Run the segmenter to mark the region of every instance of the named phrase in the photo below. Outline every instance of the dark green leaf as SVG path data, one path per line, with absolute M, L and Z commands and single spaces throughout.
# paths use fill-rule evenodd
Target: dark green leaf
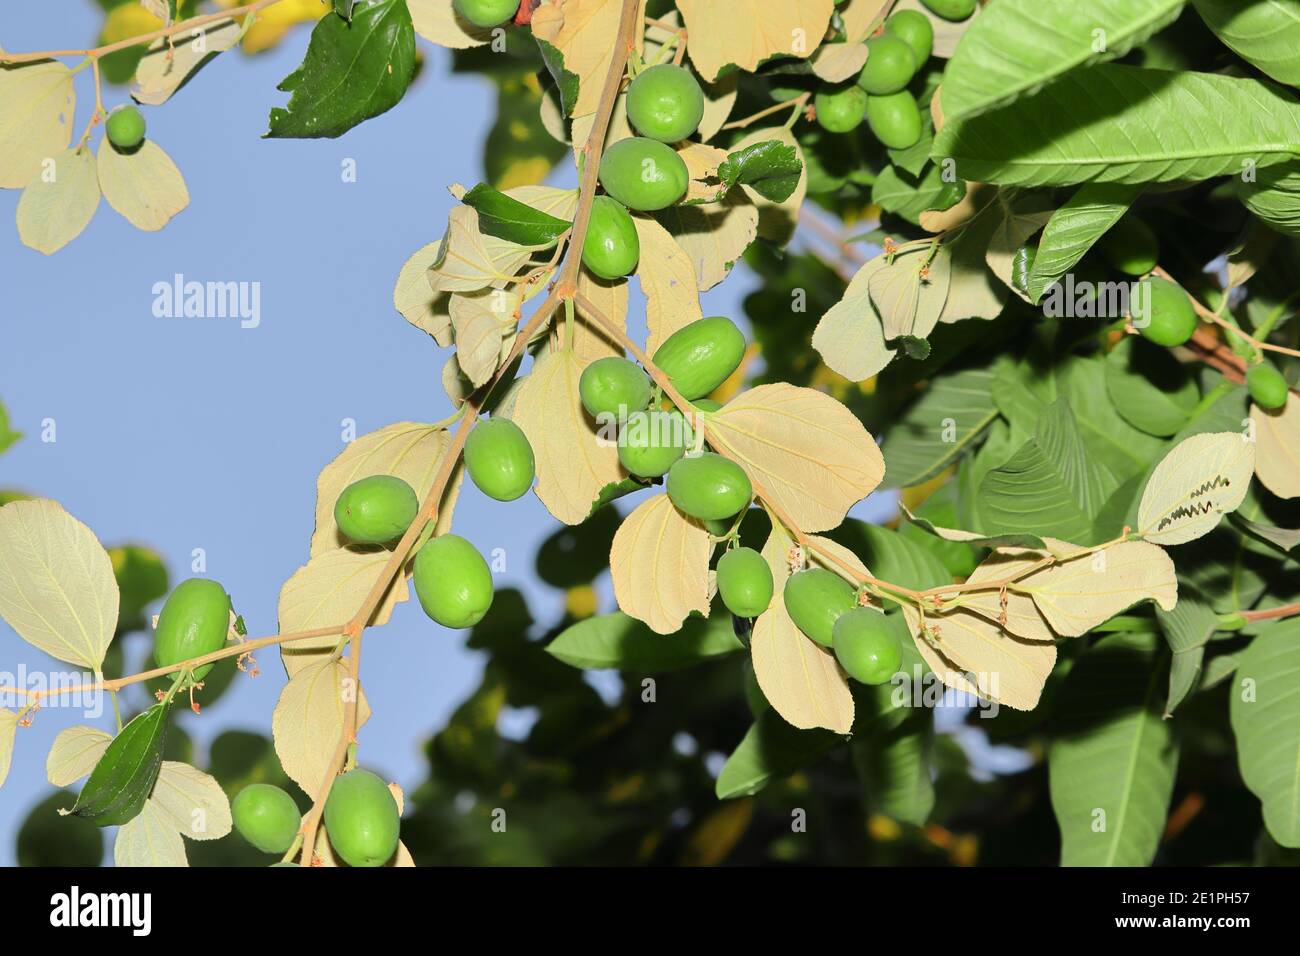
M 549 72 L 555 81 L 560 97 L 562 109 L 565 116 L 570 116 L 578 98 L 580 81 L 578 75 L 567 70 L 563 53 L 556 46 L 537 36 L 536 40 L 541 50 L 543 59 Z
M 123 825 L 140 812 L 156 781 L 163 757 L 169 703 L 159 703 L 132 719 L 113 740 L 94 768 L 72 811 L 76 815 L 89 819 L 100 826 Z
M 1219 618 L 1211 606 L 1183 588 L 1173 611 L 1165 611 L 1157 605 L 1155 610 L 1158 621 L 1173 654 L 1171 665 L 1165 716 L 1168 717 L 1195 687 L 1200 674 L 1206 646 L 1219 624 Z
M 585 619 L 561 632 L 547 647 L 547 651 L 564 662 L 583 669 L 618 669 L 649 673 L 689 666 L 744 649 L 733 633 L 730 617 L 720 612 L 707 619 L 689 617 L 680 631 L 669 635 L 655 633 L 642 623 L 620 612 Z
M 1185 365 L 1175 359 L 1168 349 L 1156 346 L 1139 337 L 1129 336 L 1122 340 L 1107 357 L 1105 379 L 1108 395 L 1119 415 L 1136 428 L 1155 436 L 1171 436 L 1186 425 L 1199 400 L 1199 392 Z
M 891 699 L 895 689 L 891 683 L 875 687 L 867 687 L 854 696 L 860 708 L 850 749 L 853 763 L 862 781 L 866 809 L 918 826 L 925 823 L 934 807 L 935 795 L 930 757 L 933 736 L 933 711 L 920 707 L 895 708 Z
M 1288 553 L 1300 543 L 1300 529 L 1290 529 L 1277 527 L 1250 520 L 1234 512 L 1228 516 L 1230 520 L 1248 534 L 1275 547 L 1283 554 Z
M 828 730 L 797 730 L 769 708 L 760 715 L 725 764 L 717 779 L 715 791 L 719 800 L 751 795 L 760 791 L 775 777 L 785 776 L 808 764 L 844 739 Z
M 462 202 L 478 211 L 480 231 L 521 245 L 542 246 L 552 242 L 570 227 L 570 223 L 529 206 L 486 184 L 480 183 L 464 195 Z
M 899 336 L 892 344 L 897 348 L 900 349 L 910 358 L 917 361 L 923 361 L 929 356 L 931 349 L 930 344 L 927 339 L 909 335 Z
M 748 185 L 769 201 L 780 203 L 788 199 L 797 187 L 803 167 L 794 146 L 775 140 L 769 140 L 750 145 L 731 153 L 718 167 L 718 175 L 727 190 L 736 185 Z
M 989 390 L 992 373 L 987 369 L 970 369 L 936 377 L 924 392 L 884 434 L 882 449 L 886 464 L 885 485 L 889 487 L 906 487 L 917 484 L 938 473 L 961 457 L 997 416 Z
M 1106 183 L 1089 183 L 1079 187 L 1061 207 L 1054 212 L 1043 231 L 1028 282 L 1028 293 L 1032 301 L 1037 302 L 1045 291 L 1077 264 L 1094 244 L 1126 211 L 1141 191 L 1141 186 Z
M 348 21 L 352 21 L 353 11 L 358 0 L 334 0 L 334 10 L 337 15 Z

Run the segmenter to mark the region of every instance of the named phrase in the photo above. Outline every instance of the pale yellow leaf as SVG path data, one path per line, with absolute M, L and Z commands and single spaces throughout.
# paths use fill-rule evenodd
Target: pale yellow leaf
M 113 739 L 112 735 L 100 729 L 81 725 L 64 729 L 57 735 L 47 757 L 46 766 L 47 780 L 56 787 L 65 787 L 90 773 Z
M 446 347 L 452 343 L 452 325 L 448 310 L 448 296 L 434 292 L 430 282 L 429 270 L 439 257 L 442 240 L 437 240 L 422 247 L 407 259 L 399 273 L 393 296 L 394 305 L 399 313 L 410 323 L 433 337 L 438 346 Z
M 503 190 L 506 195 L 548 214 L 571 222 L 575 216 L 578 198 L 578 190 L 531 184 L 513 187 Z
M 0 510 L 0 614 L 22 639 L 54 657 L 98 672 L 117 625 L 119 593 L 109 556 L 90 529 L 52 500 L 38 498 L 12 502 Z
M 156 41 L 150 46 L 137 67 L 135 85 L 132 90 L 132 97 L 138 102 L 156 106 L 165 102 L 199 70 L 218 54 L 229 49 L 239 42 L 243 34 L 243 25 L 234 19 L 213 24 L 201 25 L 174 37 L 170 41 L 165 38 Z
M 296 673 L 282 691 L 272 716 L 272 732 L 276 751 L 285 773 L 307 793 L 316 796 L 328 773 L 335 769 L 332 761 L 343 732 L 346 708 L 351 695 L 361 691 L 352 682 L 345 661 L 327 658 L 313 662 Z M 364 723 L 369 713 L 363 694 L 359 702 L 358 726 Z
M 474 292 L 511 278 L 526 261 L 531 253 L 530 248 L 479 232 L 478 212 L 470 206 L 458 205 L 450 212 L 448 231 L 439 248 L 439 259 L 432 264 L 428 273 L 430 288 L 435 292 Z
M 872 302 L 880 316 L 885 340 L 891 340 L 903 336 L 926 338 L 937 324 L 948 297 L 952 257 L 948 249 L 940 248 L 931 260 L 923 252 L 895 258 L 893 262 L 877 271 L 870 277 L 868 284 Z
M 219 839 L 231 832 L 232 822 L 230 803 L 218 782 L 210 775 L 182 762 L 163 761 L 155 786 L 146 804 L 152 804 L 161 822 L 169 825 L 185 838 L 202 841 Z
M 807 186 L 807 166 L 801 145 L 785 126 L 755 130 L 738 141 L 731 148 L 732 152 L 757 143 L 775 140 L 793 147 L 801 167 L 798 182 L 794 191 L 784 202 L 777 203 L 762 196 L 751 187 L 746 185 L 741 187 L 759 212 L 758 236 L 783 246 L 791 239 L 798 224 L 799 214 L 806 196 Z
M 867 262 L 853 277 L 840 301 L 823 315 L 813 333 L 812 344 L 828 368 L 853 381 L 862 381 L 874 377 L 894 358 L 896 351 L 886 347 L 881 319 L 871 301 L 870 284 L 872 277 L 887 265 L 887 258 L 882 255 Z
M 1291 390 L 1283 408 L 1269 412 L 1252 404 L 1251 417 L 1255 427 L 1256 447 L 1255 472 L 1261 483 L 1271 492 L 1281 498 L 1294 498 L 1300 495 L 1300 398 Z
M 920 213 L 919 218 L 920 224 L 928 233 L 941 233 L 950 231 L 970 220 L 983 204 L 985 188 L 976 183 L 967 182 L 963 199 L 953 206 L 943 210 L 927 210 Z
M 731 190 L 722 202 L 696 206 L 677 205 L 660 212 L 657 217 L 673 236 L 695 268 L 697 284 L 701 292 L 707 291 L 725 279 L 757 236 L 759 212 L 742 191 Z
M 859 420 L 842 404 L 822 392 L 783 383 L 761 385 L 742 394 L 709 418 L 709 441 L 740 461 L 755 485 L 761 486 L 801 530 L 815 531 L 838 527 L 850 507 L 876 489 L 884 474 L 884 460 L 875 442 Z
M 777 4 L 769 0 L 732 0 L 722 3 L 712 0 L 676 0 L 690 37 L 688 47 L 690 58 L 703 77 L 710 82 L 715 80 L 725 66 L 734 65 L 747 72 L 753 72 L 761 63 L 778 56 L 805 58 L 813 53 L 827 31 L 835 0 L 783 0 Z
M 984 205 L 963 228 L 956 239 L 945 243 L 952 255 L 950 282 L 948 298 L 939 320 L 942 323 L 951 323 L 971 318 L 990 320 L 1001 314 L 1008 296 L 1008 287 L 990 269 L 986 260 L 986 254 L 994 240 L 994 233 L 1002 227 L 1001 210 L 987 206 L 987 191 L 982 191 L 973 202 Z
M 502 354 L 502 343 L 508 336 L 512 338 L 517 324 L 520 299 L 516 292 L 504 289 L 492 289 L 477 293 L 453 293 L 450 298 L 448 309 L 455 335 L 456 353 L 460 369 L 476 388 L 484 384 L 497 370 Z
M 1015 285 L 1012 278 L 1013 261 L 1016 252 L 1033 234 L 1041 229 L 1051 217 L 1051 210 L 1030 214 L 1017 214 L 1008 207 L 1004 211 L 1000 224 L 996 227 L 986 253 L 985 260 L 990 271 L 1009 289 L 1027 303 L 1029 297 Z
M 30 64 L 0 67 L 0 188 L 23 188 L 41 171 L 42 162 L 63 152 L 71 141 L 75 104 L 75 91 L 72 73 L 63 63 L 48 60 Z
M 189 204 L 189 195 L 182 175 L 167 153 L 152 140 L 147 140 L 135 151 L 129 154 L 120 152 L 111 145 L 105 136 L 98 151 L 97 173 L 104 198 L 111 207 L 139 229 L 146 231 L 158 231 Z
M 454 49 L 466 49 L 486 44 L 492 40 L 494 30 L 480 28 L 458 16 L 455 11 L 450 0 L 407 0 L 415 30 L 423 38 L 439 46 Z
M 532 28 L 534 35 L 556 47 L 564 56 L 564 69 L 579 78 L 578 97 L 570 114 L 576 118 L 596 112 L 605 76 L 609 70 L 616 44 L 622 7 L 622 0 L 548 0 L 532 12 Z M 638 11 L 638 18 L 644 15 L 644 1 Z
M 538 479 L 535 489 L 536 494 L 553 516 L 567 524 L 578 524 L 588 516 L 593 502 L 604 487 L 625 477 L 617 459 L 617 442 L 612 436 L 601 440 L 581 403 L 577 385 L 583 369 L 589 362 L 567 349 L 541 353 L 520 390 L 514 420 L 525 433 L 534 449 Z
M 116 867 L 187 867 L 188 863 L 182 838 L 170 819 L 165 817 L 158 805 L 148 799 L 140 813 L 118 830 L 114 845 L 114 862 Z
M 864 42 L 851 42 L 827 43 L 819 47 L 811 59 L 812 72 L 820 79 L 830 83 L 840 83 L 856 77 L 864 66 L 867 58 L 867 47 Z
M 82 150 L 70 149 L 42 161 L 42 167 L 22 192 L 17 209 L 17 225 L 20 238 L 24 244 L 47 255 L 53 254 L 77 237 L 91 221 L 99 204 L 100 192 L 93 153 L 87 148 Z
M 860 42 L 865 40 L 879 23 L 883 21 L 886 10 L 894 0 L 849 0 L 839 7 L 839 13 L 844 26 L 846 36 L 849 42 Z
M 658 494 L 642 503 L 624 519 L 614 538 L 610 555 L 610 566 L 615 595 L 620 608 L 630 616 L 642 621 L 659 634 L 670 634 L 679 630 L 688 614 L 694 610 L 707 616 L 709 608 L 708 582 L 709 558 L 713 550 L 708 531 L 699 523 L 680 514 L 665 494 Z
M 1014 636 L 1031 641 L 1054 641 L 1057 637 L 1031 597 L 1016 590 L 996 590 L 960 592 L 963 606 L 996 624 L 1000 624 Z M 1046 552 L 1019 548 L 997 548 L 969 575 L 967 585 L 1003 580 L 1020 574 L 1048 556 Z
M 675 149 L 685 164 L 689 178 L 686 193 L 681 201 L 685 203 L 706 202 L 713 200 L 721 191 L 721 186 L 718 180 L 718 166 L 728 158 L 728 151 L 700 143 L 686 142 L 677 145 Z
M 641 256 L 637 274 L 647 302 L 647 317 L 648 337 L 645 350 L 652 355 L 669 335 L 688 324 L 703 318 L 695 272 L 685 252 L 662 225 L 650 217 L 633 216 L 640 242 Z
M 625 329 L 629 305 L 629 292 L 627 279 L 605 280 L 590 275 L 586 270 L 581 270 L 578 279 L 578 293 L 620 329 Z M 584 309 L 577 307 L 573 333 L 572 350 L 585 364 L 603 357 L 624 355 L 624 349 L 600 324 L 595 318 L 587 317 Z M 562 310 L 556 312 L 557 318 L 552 322 L 558 345 L 564 343 L 565 327 Z
M 17 714 L 8 710 L 0 709 L 0 787 L 4 784 L 10 769 L 17 727 Z
M 1233 432 L 1194 435 L 1176 445 L 1155 468 L 1148 479 L 1139 507 L 1137 531 L 1148 541 L 1163 545 L 1180 544 L 1200 537 L 1217 527 L 1223 515 L 1236 509 L 1246 494 L 1255 465 L 1256 443 L 1248 441 L 1245 435 Z
M 706 143 L 716 135 L 729 118 L 737 97 L 739 73 L 733 71 L 713 83 L 701 82 L 704 98 L 704 112 L 694 139 Z M 676 34 L 681 24 L 680 15 L 676 9 L 671 9 L 652 23 L 647 23 L 645 35 L 643 59 L 648 63 L 656 62 L 663 45 Z M 610 126 L 609 143 L 633 134 L 628 125 L 625 114 L 625 95 L 620 95 Z M 584 118 L 589 132 L 591 117 Z M 666 62 L 668 58 L 658 62 Z

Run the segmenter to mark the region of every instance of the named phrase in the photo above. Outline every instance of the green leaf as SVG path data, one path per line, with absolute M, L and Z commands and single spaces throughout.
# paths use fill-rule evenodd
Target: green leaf
M 462 202 L 478 211 L 481 232 L 521 245 L 542 246 L 552 243 L 570 227 L 571 223 L 534 208 L 486 184 L 480 183 L 463 196 Z
M 541 51 L 544 63 L 555 81 L 560 98 L 564 116 L 571 116 L 578 99 L 580 82 L 579 76 L 566 68 L 564 55 L 561 50 L 549 42 L 539 37 L 534 37 Z
M 1300 620 L 1293 619 L 1275 624 L 1255 638 L 1240 656 L 1230 699 L 1230 719 L 1237 743 L 1240 770 L 1247 787 L 1262 801 L 1265 825 L 1276 842 L 1290 848 L 1300 847 L 1300 682 L 1295 679 L 1300 670 Z
M 892 701 L 894 685 L 886 684 L 876 687 L 868 687 L 856 696 L 859 714 L 850 748 L 853 763 L 862 781 L 867 809 L 918 826 L 925 823 L 934 807 L 935 797 L 930 756 L 934 735 L 932 711 L 926 708 L 895 707 Z
M 1172 652 L 1167 701 L 1163 716 L 1168 717 L 1195 687 L 1201 671 L 1206 646 L 1219 624 L 1219 618 L 1211 606 L 1186 589 L 1181 589 L 1179 600 L 1171 612 L 1156 605 L 1155 614 Z
M 1135 475 L 1145 472 L 1167 448 L 1165 442 L 1130 425 L 1109 400 L 1105 381 L 1106 361 L 1100 356 L 1076 358 L 1055 371 L 1057 392 L 1068 399 L 1073 410 L 1086 413 L 1076 415 L 1076 422 L 1088 453 L 1121 482 L 1126 482 Z
M 1046 546 L 1041 537 L 1031 534 L 982 535 L 977 533 L 936 526 L 932 521 L 907 511 L 904 505 L 903 511 L 910 523 L 943 540 L 964 543 L 972 547 L 985 548 L 995 548 L 1006 547 L 1040 549 Z
M 812 762 L 841 741 L 843 737 L 826 730 L 798 730 L 785 721 L 770 707 L 760 715 L 725 764 L 716 782 L 715 791 L 719 799 L 748 796 L 760 791 L 775 777 L 783 777 Z
M 134 718 L 119 732 L 95 766 L 71 813 L 91 820 L 101 827 L 125 824 L 139 813 L 155 784 L 162 762 L 170 703 L 158 703 Z
M 802 165 L 795 147 L 777 140 L 768 140 L 755 143 L 733 152 L 718 167 L 717 174 L 727 189 L 739 184 L 750 186 L 764 198 L 777 203 L 785 202 L 796 190 L 802 171 Z
M 929 161 L 929 156 L 933 141 L 933 131 L 927 128 L 920 139 L 912 146 L 905 149 L 890 149 L 886 151 L 892 165 L 907 172 L 910 176 L 917 177 Z
M 1264 82 L 1193 72 L 1178 73 L 1106 64 L 1075 70 L 1047 88 L 1012 104 L 962 121 L 948 122 L 936 139 L 933 157 L 954 159 L 958 176 L 979 182 L 1026 185 L 1063 185 L 1090 181 L 1137 183 L 1201 180 L 1241 171 L 1248 162 L 1260 167 L 1287 160 L 1300 150 L 1300 103 Z M 1208 114 L 1214 122 L 1201 122 Z
M 1155 436 L 1171 436 L 1186 425 L 1200 398 L 1199 390 L 1187 370 L 1169 351 L 1135 336 L 1128 336 L 1107 356 L 1105 380 L 1108 395 L 1119 415 L 1136 428 Z
M 1280 233 L 1292 236 L 1300 236 L 1300 164 L 1286 163 L 1259 170 L 1253 182 L 1240 182 L 1237 188 L 1240 199 L 1254 215 Z
M 1154 666 L 1156 636 L 1151 634 L 1119 634 L 1101 639 L 1078 661 L 1066 682 L 1059 711 L 1062 716 L 1047 754 L 1051 802 L 1062 836 L 1061 866 L 1146 866 L 1152 863 L 1164 829 L 1179 753 L 1171 722 L 1162 720 L 1158 706 L 1162 671 Z
M 277 89 L 292 94 L 287 108 L 275 107 L 271 109 L 268 138 L 336 138 L 362 122 L 389 110 L 401 100 L 413 76 L 415 60 L 415 33 L 406 0 L 373 0 L 364 6 L 357 5 L 350 23 L 334 13 L 327 14 L 315 25 L 303 64 L 281 82 Z
M 969 24 L 945 70 L 940 94 L 947 123 L 985 111 L 1041 89 L 1044 85 L 1078 67 L 1120 57 L 1175 19 L 1182 9 L 1184 0 L 1091 0 L 1087 4 L 1071 0 L 999 0 Z
M 965 183 L 960 180 L 950 182 L 943 180 L 943 171 L 939 165 L 931 165 L 919 179 L 893 166 L 887 166 L 881 171 L 872 187 L 871 200 L 887 211 L 900 216 L 914 224 L 919 224 L 920 214 L 928 210 L 949 208 L 961 199 L 965 191 Z
M 951 583 L 951 575 L 941 561 L 925 547 L 888 528 L 849 518 L 838 528 L 828 533 L 827 537 L 849 548 L 877 577 L 914 590 L 919 590 Z
M 1300 543 L 1300 529 L 1290 529 L 1276 527 L 1247 519 L 1237 512 L 1233 512 L 1229 517 L 1230 521 L 1248 534 L 1273 546 L 1284 554 L 1288 553 Z
M 0 402 L 0 454 L 6 450 L 22 437 L 22 432 L 12 429 L 10 425 L 10 419 L 7 410 L 2 402 Z
M 969 450 L 997 416 L 990 392 L 992 373 L 989 369 L 969 369 L 937 376 L 919 398 L 885 431 L 882 448 L 886 464 L 884 486 L 889 487 L 907 487 L 921 483 L 955 462 Z
M 586 619 L 566 629 L 546 647 L 548 652 L 565 663 L 584 669 L 623 669 L 645 674 L 690 666 L 744 649 L 733 632 L 730 616 L 720 613 L 709 619 L 689 618 L 678 632 L 670 635 L 657 634 L 641 623 L 620 612 Z
M 1110 183 L 1088 183 L 1079 187 L 1062 206 L 1053 213 L 1040 238 L 1033 268 L 1028 280 L 1028 291 L 1031 301 L 1038 302 L 1044 292 L 1075 266 L 1102 235 L 1121 218 L 1142 190 L 1139 186 Z
M 1237 0 L 1192 0 L 1192 4 L 1210 29 L 1233 51 L 1274 79 L 1292 85 L 1300 84 L 1300 61 L 1296 54 L 1300 47 L 1300 0 L 1259 0 L 1252 2 Z

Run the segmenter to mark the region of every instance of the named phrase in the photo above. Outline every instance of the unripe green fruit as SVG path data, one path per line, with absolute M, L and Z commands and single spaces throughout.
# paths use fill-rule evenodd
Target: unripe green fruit
M 290 795 L 277 786 L 263 783 L 254 783 L 243 788 L 232 801 L 231 810 L 234 826 L 250 844 L 265 853 L 284 854 L 294 841 L 301 824 L 301 814 Z
M 1013 285 L 1023 293 L 1028 295 L 1028 282 L 1035 262 L 1037 250 L 1037 244 L 1025 244 L 1017 249 L 1013 255 L 1011 267 L 1011 276 Z
M 853 587 L 837 574 L 823 568 L 814 568 L 791 575 L 783 590 L 785 607 L 794 624 L 809 638 L 826 647 L 832 647 L 834 625 L 841 615 L 856 605 L 856 593 Z
M 723 407 L 721 402 L 712 399 L 702 398 L 693 401 L 693 403 L 698 410 L 702 412 L 711 413 L 719 411 Z
M 588 231 L 582 250 L 582 263 L 589 271 L 603 279 L 614 280 L 632 273 L 637 268 L 640 252 L 639 236 L 627 208 L 610 196 L 596 196 L 593 202 Z
M 467 470 L 475 485 L 490 497 L 500 501 L 511 501 L 520 497 L 530 489 L 535 475 L 535 460 L 531 444 L 522 429 L 511 420 L 495 417 L 477 424 L 466 441 L 464 455 Z
M 119 150 L 134 150 L 144 141 L 146 125 L 143 115 L 139 109 L 133 105 L 121 105 L 111 110 L 105 125 L 106 135 L 110 143 Z
M 1272 363 L 1265 360 L 1250 367 L 1247 372 L 1247 384 L 1250 395 L 1255 404 L 1265 409 L 1275 409 L 1283 407 L 1287 403 L 1289 389 L 1285 377 Z
M 866 607 L 856 607 L 840 615 L 833 626 L 833 644 L 835 655 L 841 666 L 849 676 L 864 684 L 876 685 L 885 683 L 897 672 L 901 663 L 901 648 L 883 613 Z
M 1158 276 L 1143 280 L 1139 285 L 1149 289 L 1149 313 L 1147 323 L 1143 326 L 1136 326 L 1142 336 L 1159 345 L 1170 347 L 1181 345 L 1190 339 L 1196 328 L 1197 320 L 1195 312 L 1185 292 L 1175 284 Z M 1144 290 L 1138 289 L 1138 295 L 1145 297 Z
M 405 480 L 389 475 L 374 475 L 359 480 L 347 486 L 339 496 L 334 509 L 334 518 L 341 533 L 353 542 L 363 544 L 383 544 L 403 535 L 419 511 L 419 502 L 416 493 Z
M 732 614 L 744 618 L 753 618 L 766 611 L 772 599 L 774 584 L 770 568 L 759 552 L 751 548 L 741 547 L 726 552 L 719 560 L 717 566 L 717 587 L 724 604 Z
M 857 86 L 852 84 L 825 87 L 817 92 L 814 101 L 816 119 L 821 126 L 830 132 L 837 133 L 846 133 L 858 127 L 865 116 L 868 98 L 865 92 Z
M 216 651 L 224 646 L 229 631 L 231 606 L 230 598 L 218 582 L 206 579 L 192 578 L 180 583 L 167 599 L 160 613 L 155 635 L 154 658 L 158 666 L 163 667 Z M 194 679 L 201 680 L 213 668 L 210 662 L 194 669 Z
M 748 505 L 753 495 L 751 483 L 743 470 L 733 461 L 713 453 L 705 453 L 700 455 L 681 459 L 670 469 L 666 482 L 666 490 L 674 505 L 686 515 L 703 520 L 728 518 Z
M 692 442 L 689 424 L 680 412 L 653 409 L 634 413 L 628 417 L 620 430 L 618 444 L 618 456 L 621 464 L 630 474 L 643 478 L 652 478 L 666 474 L 683 455 Z
M 912 51 L 917 69 L 924 64 L 932 54 L 934 34 L 933 25 L 929 18 L 917 10 L 901 10 L 891 15 L 886 21 L 884 28 L 886 33 L 897 37 L 906 43 Z
M 653 357 L 654 364 L 670 377 L 673 385 L 685 399 L 693 401 L 710 393 L 725 381 L 739 366 L 745 351 L 745 339 L 739 329 L 727 317 L 715 316 L 695 321 L 674 332 L 659 346 Z
M 290 861 L 281 861 L 269 865 L 272 867 L 297 867 L 300 865 L 298 863 Z
M 613 143 L 605 152 L 600 162 L 599 181 L 607 193 L 631 209 L 642 211 L 660 210 L 675 203 L 686 193 L 689 177 L 685 163 L 673 149 L 665 144 L 645 137 L 633 137 Z
M 675 64 L 660 64 L 645 70 L 632 81 L 627 92 L 626 108 L 628 117 L 633 127 L 644 136 L 666 143 L 672 143 L 687 139 L 696 132 L 703 116 L 705 101 L 701 87 L 689 70 Z
M 884 146 L 894 149 L 905 149 L 915 144 L 921 138 L 923 126 L 921 114 L 914 97 L 906 89 L 893 94 L 868 97 L 866 117 L 869 127 L 874 135 Z
M 1135 276 L 1145 275 L 1155 268 L 1159 254 L 1159 244 L 1156 235 L 1145 223 L 1130 215 L 1122 218 L 1103 236 L 1099 243 L 1102 254 L 1112 267 L 1119 271 Z
M 454 0 L 453 5 L 456 12 L 471 23 L 481 28 L 489 28 L 497 26 L 513 18 L 519 6 L 519 0 Z
M 416 555 L 413 568 L 413 583 L 421 605 L 430 618 L 444 626 L 457 629 L 471 627 L 479 622 L 490 608 L 494 596 L 492 574 L 486 562 L 470 542 L 454 534 L 444 534 L 427 542 Z
M 344 862 L 353 867 L 381 867 L 396 853 L 400 832 L 400 817 L 395 799 L 388 787 L 380 777 L 366 770 L 354 769 L 340 776 L 333 782 L 324 810 L 324 822 L 332 848 Z
M 904 89 L 915 73 L 918 65 L 915 54 L 909 44 L 899 37 L 889 33 L 885 33 L 865 41 L 868 48 L 868 58 L 857 79 L 857 85 L 868 93 L 874 95 L 884 95 L 894 93 Z
M 976 5 L 976 0 L 922 0 L 923 5 L 940 17 L 952 21 L 962 21 L 973 15 Z
M 649 379 L 637 364 L 619 356 L 610 356 L 593 361 L 582 372 L 579 382 L 579 393 L 585 409 L 596 419 L 613 417 L 617 421 L 622 421 L 632 414 L 644 410 L 650 402 L 651 390 Z

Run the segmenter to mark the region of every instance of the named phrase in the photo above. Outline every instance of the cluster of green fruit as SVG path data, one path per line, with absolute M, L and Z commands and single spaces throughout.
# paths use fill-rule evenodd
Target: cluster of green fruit
M 139 148 L 144 141 L 146 126 L 144 116 L 135 105 L 125 104 L 114 108 L 108 115 L 105 125 L 106 136 L 110 144 L 120 152 L 129 153 Z

